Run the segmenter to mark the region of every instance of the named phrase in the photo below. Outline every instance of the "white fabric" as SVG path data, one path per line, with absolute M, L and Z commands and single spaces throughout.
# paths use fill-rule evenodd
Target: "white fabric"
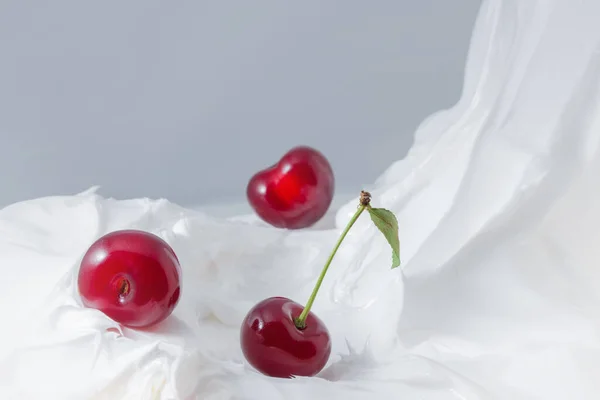
M 375 204 L 395 211 L 400 223 L 402 269 L 390 270 L 390 248 L 365 215 L 358 223 L 337 255 L 313 310 L 328 324 L 334 342 L 331 362 L 318 378 L 271 379 L 254 372 L 244 362 L 238 343 L 239 324 L 248 308 L 266 296 L 281 295 L 305 302 L 325 258 L 356 205 L 355 199 L 337 211 L 335 228 L 288 233 L 246 220 L 227 220 L 183 209 L 166 201 L 104 199 L 91 191 L 75 196 L 38 199 L 10 206 L 0 212 L 1 309 L 3 317 L 0 378 L 2 399 L 389 399 L 528 399 L 597 399 L 600 395 L 600 184 L 600 47 L 599 0 L 489 0 L 482 7 L 473 36 L 462 99 L 453 109 L 435 114 L 420 127 L 414 147 L 407 158 L 392 165 L 371 189 Z M 98 311 L 81 308 L 74 284 L 79 258 L 94 239 L 109 231 L 125 227 L 155 231 L 172 244 L 184 267 L 182 299 L 172 318 L 151 333 L 122 329 Z

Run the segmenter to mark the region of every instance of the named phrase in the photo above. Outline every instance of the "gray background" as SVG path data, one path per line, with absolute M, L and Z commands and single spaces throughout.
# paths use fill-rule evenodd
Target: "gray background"
M 274 162 L 288 149 L 297 144 L 313 145 L 325 153 L 335 169 L 339 190 L 357 191 L 363 183 L 372 182 L 390 163 L 406 155 L 416 126 L 431 112 L 454 105 L 460 94 L 467 48 L 480 0 L 284 1 L 58 1 L 1 0 L 0 13 L 0 207 L 19 200 L 47 195 L 76 193 L 93 185 L 102 185 L 101 193 L 119 198 L 140 197 L 165 197 L 184 205 L 241 200 L 247 180 L 255 171 Z

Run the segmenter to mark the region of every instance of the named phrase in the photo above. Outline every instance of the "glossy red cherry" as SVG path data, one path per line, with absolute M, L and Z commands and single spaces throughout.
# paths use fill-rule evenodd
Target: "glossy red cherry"
M 153 325 L 165 319 L 171 314 L 178 302 L 180 295 L 180 267 L 179 262 L 173 250 L 164 240 L 148 232 L 132 230 L 123 230 L 110 233 L 100 238 L 92 244 L 82 259 L 78 277 L 78 289 L 84 305 L 101 311 L 109 317 L 122 325 L 134 328 L 141 328 Z
M 247 187 L 247 197 L 251 206 L 262 220 L 278 228 L 299 229 L 308 227 L 316 223 L 324 216 L 331 204 L 334 192 L 334 176 L 331 166 L 323 154 L 311 147 L 301 146 L 292 149 L 285 154 L 277 164 L 255 174 L 250 180 Z
M 307 316 L 304 329 L 297 328 L 294 320 L 299 317 L 304 307 L 289 299 L 281 297 L 273 297 L 262 301 L 257 304 L 249 311 L 242 324 L 240 334 L 241 346 L 244 356 L 251 365 L 263 374 L 274 377 L 288 378 L 294 376 L 314 376 L 323 369 L 329 358 L 331 351 L 331 344 L 329 332 L 323 322 L 311 312 Z

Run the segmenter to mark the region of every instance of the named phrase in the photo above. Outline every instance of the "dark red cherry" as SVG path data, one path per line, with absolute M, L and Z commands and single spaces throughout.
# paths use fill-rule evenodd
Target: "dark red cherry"
M 258 216 L 266 222 L 278 228 L 300 229 L 312 226 L 324 216 L 331 204 L 334 193 L 334 176 L 331 166 L 323 154 L 312 148 L 304 146 L 292 148 L 283 156 L 278 163 L 255 174 L 250 180 L 247 187 L 247 197 L 250 204 Z
M 82 259 L 78 277 L 78 289 L 84 305 L 101 311 L 109 317 L 122 325 L 135 328 L 143 328 L 159 323 L 171 314 L 178 302 L 180 295 L 180 267 L 179 262 L 172 248 L 163 240 L 157 236 L 147 232 L 132 230 L 123 230 L 110 233 L 100 238 L 92 244 Z
M 249 311 L 242 324 L 240 333 L 241 345 L 244 356 L 251 365 L 263 374 L 274 377 L 288 378 L 294 376 L 314 376 L 322 370 L 328 361 L 331 351 L 331 344 L 329 332 L 323 322 L 311 312 L 307 316 L 304 329 L 297 328 L 294 319 L 298 317 L 304 309 L 301 305 L 289 299 L 281 297 L 273 297 L 262 301 L 257 304 Z

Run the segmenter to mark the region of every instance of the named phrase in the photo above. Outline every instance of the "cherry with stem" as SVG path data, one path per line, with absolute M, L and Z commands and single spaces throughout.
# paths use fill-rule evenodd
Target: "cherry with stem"
M 363 212 L 367 210 L 376 226 L 383 234 L 392 248 L 392 269 L 400 265 L 399 254 L 398 223 L 393 213 L 385 209 L 370 207 L 371 196 L 368 192 L 362 191 L 358 208 L 342 232 L 323 268 L 305 307 L 285 297 L 272 297 L 259 302 L 248 312 L 241 326 L 240 337 L 242 352 L 249 363 L 260 372 L 268 376 L 286 378 L 294 376 L 314 376 L 322 370 L 328 361 L 331 351 L 331 339 L 327 327 L 311 310 L 314 302 L 328 269 L 347 234 Z

